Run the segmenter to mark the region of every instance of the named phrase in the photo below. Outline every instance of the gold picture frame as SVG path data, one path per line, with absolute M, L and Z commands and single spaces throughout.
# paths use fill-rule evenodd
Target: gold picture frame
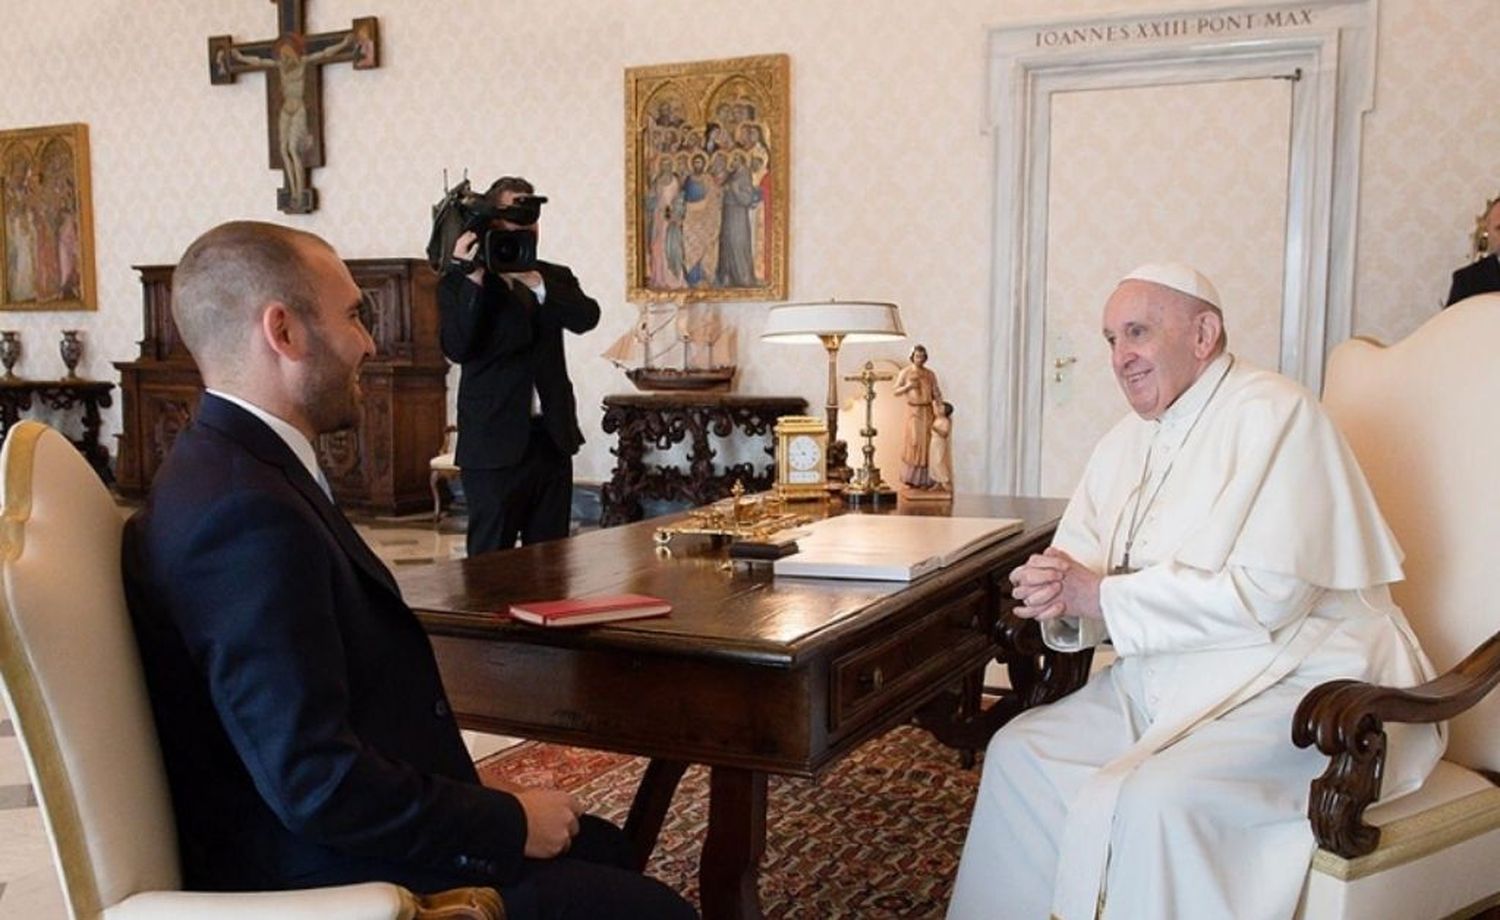
M 627 275 L 630 301 L 639 303 L 665 299 L 696 301 L 784 300 L 787 296 L 789 172 L 789 55 L 779 54 L 626 69 L 625 115 Z
M 87 125 L 79 123 L 0 131 L 0 311 L 94 311 L 97 307 L 88 135 Z

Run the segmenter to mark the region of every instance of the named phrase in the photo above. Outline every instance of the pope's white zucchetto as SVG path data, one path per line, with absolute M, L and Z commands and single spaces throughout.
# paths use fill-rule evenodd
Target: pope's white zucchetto
M 1136 280 L 1158 284 L 1202 300 L 1217 308 L 1222 308 L 1219 293 L 1211 281 L 1199 271 L 1182 263 L 1162 262 L 1141 265 L 1124 276 L 1120 281 Z

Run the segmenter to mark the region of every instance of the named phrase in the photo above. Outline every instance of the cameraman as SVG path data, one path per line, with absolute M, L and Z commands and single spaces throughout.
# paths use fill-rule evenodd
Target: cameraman
M 580 334 L 596 327 L 600 317 L 599 304 L 584 293 L 568 267 L 540 261 L 530 270 L 495 273 L 476 263 L 480 238 L 472 231 L 457 236 L 453 250 L 454 263 L 443 273 L 438 286 L 442 349 L 449 360 L 461 365 L 456 456 L 469 511 L 467 546 L 468 555 L 513 547 L 518 537 L 526 544 L 568 536 L 572 493 L 572 458 L 583 441 L 564 355 L 563 329 Z M 536 232 L 539 209 L 531 183 L 520 177 L 501 177 L 484 194 L 489 204 L 501 212 L 492 225 L 493 229 Z

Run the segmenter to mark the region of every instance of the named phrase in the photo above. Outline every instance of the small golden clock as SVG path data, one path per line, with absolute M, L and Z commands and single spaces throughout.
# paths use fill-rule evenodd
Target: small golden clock
M 828 493 L 827 463 L 828 432 L 825 419 L 807 416 L 782 416 L 775 425 L 777 468 L 776 489 L 781 497 L 788 500 L 821 498 Z

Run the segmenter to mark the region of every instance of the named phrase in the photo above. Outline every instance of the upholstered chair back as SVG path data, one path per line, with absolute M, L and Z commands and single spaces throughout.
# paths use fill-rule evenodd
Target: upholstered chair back
M 167 784 L 136 645 L 126 607 L 120 565 L 123 516 L 94 471 L 62 435 L 36 422 L 23 421 L 12 428 L 0 453 L 0 676 L 31 771 L 72 918 L 91 918 L 135 892 L 180 888 L 177 844 Z
M 1332 354 L 1325 382 L 1324 402 L 1351 445 L 1405 554 L 1405 580 L 1392 590 L 1439 672 L 1451 667 L 1500 629 L 1500 293 L 1468 299 L 1439 313 L 1398 344 L 1386 348 L 1360 339 L 1341 344 Z M 1492 693 L 1485 701 L 1453 721 L 1447 758 L 1472 769 L 1500 770 L 1500 694 Z

